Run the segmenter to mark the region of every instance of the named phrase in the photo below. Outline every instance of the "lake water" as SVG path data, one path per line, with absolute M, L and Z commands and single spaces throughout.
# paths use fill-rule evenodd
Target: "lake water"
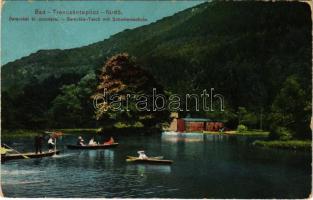
M 60 155 L 48 158 L 9 161 L 1 165 L 2 190 L 5 196 L 10 197 L 93 197 L 111 198 L 115 197 L 126 198 L 151 198 L 156 197 L 165 198 L 307 198 L 311 189 L 311 154 L 307 152 L 299 152 L 284 150 L 265 149 L 252 146 L 251 142 L 256 138 L 245 137 L 195 134 L 185 134 L 179 135 L 164 133 L 160 135 L 148 135 L 118 136 L 117 140 L 120 144 L 116 149 L 98 150 L 67 150 L 64 144 L 75 143 L 78 135 L 66 135 L 58 140 L 58 148 L 62 150 Z M 173 165 L 154 165 L 130 164 L 125 161 L 127 155 L 137 155 L 137 150 L 145 149 L 148 156 L 162 156 L 166 159 L 174 160 Z M 12 141 L 3 141 L 22 151 L 32 151 L 33 140 L 25 138 Z M 85 140 L 89 139 L 91 135 L 84 135 Z

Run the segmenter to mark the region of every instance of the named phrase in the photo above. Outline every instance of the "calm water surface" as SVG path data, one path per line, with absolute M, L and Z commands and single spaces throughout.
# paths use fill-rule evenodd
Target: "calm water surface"
M 65 144 L 75 143 L 77 135 L 67 135 L 58 140 L 58 148 L 63 151 L 60 155 L 48 158 L 9 161 L 1 165 L 1 178 L 3 193 L 8 197 L 102 197 L 111 198 L 115 197 L 126 198 L 151 198 L 155 197 L 164 198 L 303 198 L 309 196 L 311 185 L 311 153 L 259 148 L 249 145 L 254 139 L 247 137 L 192 134 L 175 135 L 163 133 L 162 135 L 146 136 L 137 135 L 131 136 L 119 136 L 117 139 L 120 144 L 116 149 L 98 150 L 67 150 Z M 167 159 L 175 160 L 173 165 L 142 165 L 130 164 L 125 161 L 126 155 L 136 155 L 137 150 L 145 149 L 148 155 L 155 156 L 163 155 Z M 21 151 L 32 151 L 33 139 L 19 139 L 14 141 L 7 141 L 3 140 Z M 92 135 L 85 135 L 85 140 L 89 139 Z M 99 136 L 97 140 L 103 140 Z

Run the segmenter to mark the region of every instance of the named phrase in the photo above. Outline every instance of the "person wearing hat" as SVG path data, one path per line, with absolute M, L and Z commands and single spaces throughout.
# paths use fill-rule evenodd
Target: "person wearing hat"
M 79 136 L 77 141 L 77 145 L 81 146 L 85 146 L 83 138 L 80 136 Z
M 137 152 L 139 155 L 139 157 L 137 158 L 142 159 L 148 159 L 148 158 L 144 151 L 139 151 Z

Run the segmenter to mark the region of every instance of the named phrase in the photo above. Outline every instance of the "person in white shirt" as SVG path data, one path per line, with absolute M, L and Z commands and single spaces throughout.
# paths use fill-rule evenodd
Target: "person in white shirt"
M 139 151 L 137 152 L 139 155 L 139 157 L 137 158 L 142 159 L 148 159 L 148 158 L 144 151 Z
M 92 137 L 89 142 L 89 145 L 96 145 L 98 143 L 95 142 L 93 137 Z
M 54 149 L 55 144 L 52 137 L 50 137 L 48 141 L 48 146 L 49 152 L 52 152 Z

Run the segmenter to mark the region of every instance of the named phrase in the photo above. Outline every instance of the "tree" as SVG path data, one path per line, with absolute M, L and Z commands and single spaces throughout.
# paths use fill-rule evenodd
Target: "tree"
M 132 125 L 140 123 L 146 128 L 159 126 L 160 128 L 161 123 L 168 122 L 170 118 L 170 113 L 166 110 L 154 110 L 154 103 L 160 104 L 160 101 L 154 101 L 153 96 L 153 91 L 157 92 L 157 94 L 165 97 L 165 93 L 162 86 L 157 83 L 151 74 L 137 66 L 134 58 L 125 53 L 121 54 L 118 54 L 108 59 L 103 68 L 100 78 L 100 82 L 97 88 L 96 92 L 93 96 L 96 108 L 96 115 L 98 120 L 109 119 L 105 121 L 120 122 Z M 101 101 L 99 104 L 99 98 Z
M 250 128 L 254 127 L 255 129 L 257 126 L 258 120 L 256 115 L 255 114 L 255 113 L 249 111 L 244 107 L 238 107 L 237 115 L 238 119 L 238 125 L 244 125 Z
M 246 114 L 248 113 L 245 107 L 238 107 L 238 113 L 237 111 L 238 119 L 238 123 L 239 125 L 242 124 L 243 119 Z
M 61 89 L 61 93 L 53 100 L 51 110 L 50 108 L 50 113 L 52 120 L 52 126 L 55 127 L 65 128 L 66 127 L 94 127 L 93 118 L 94 113 L 93 110 L 92 101 L 90 97 L 96 87 L 96 76 L 92 71 L 86 75 L 76 84 L 64 85 Z
M 275 98 L 271 109 L 272 111 L 271 116 L 272 126 L 272 130 L 277 129 L 277 127 L 284 127 L 288 129 L 292 132 L 294 138 L 310 138 L 310 127 L 309 129 L 311 110 L 311 103 L 309 97 L 302 88 L 297 77 L 295 76 L 291 76 L 286 79 L 283 85 L 283 87 Z M 276 137 L 273 134 L 272 137 Z

